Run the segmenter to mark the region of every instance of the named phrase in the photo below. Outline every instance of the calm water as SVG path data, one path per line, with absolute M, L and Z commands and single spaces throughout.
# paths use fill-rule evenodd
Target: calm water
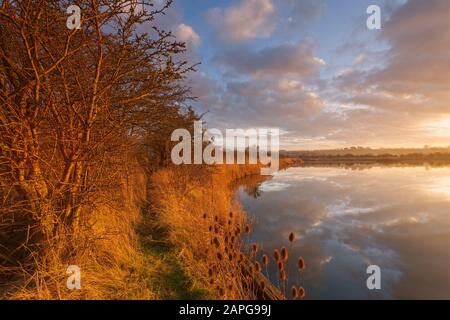
M 304 256 L 307 267 L 301 281 L 310 299 L 388 299 L 423 298 L 428 299 L 443 298 L 450 299 L 450 168 L 400 167 L 378 167 L 361 170 L 352 170 L 340 168 L 304 168 L 291 168 L 275 175 L 273 179 L 263 182 L 256 188 L 240 188 L 239 195 L 242 205 L 255 220 L 250 241 L 260 243 L 264 252 L 268 253 L 272 261 L 273 249 L 288 245 L 287 239 L 289 232 L 295 232 L 297 239 L 291 251 L 290 278 L 297 282 L 299 277 L 295 265 L 298 255 Z M 373 264 L 381 267 L 381 290 L 369 291 L 366 286 L 366 267 Z M 274 270 L 270 268 L 269 272 L 274 282 Z

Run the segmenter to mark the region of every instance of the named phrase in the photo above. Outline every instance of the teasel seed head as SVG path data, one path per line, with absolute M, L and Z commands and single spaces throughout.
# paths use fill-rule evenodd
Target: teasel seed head
M 305 268 L 306 267 L 305 262 L 303 257 L 300 257 L 298 260 L 298 266 L 299 270 L 303 271 Z
M 291 296 L 293 300 L 294 298 L 294 300 L 298 298 L 298 290 L 294 285 L 291 290 Z
M 289 242 L 291 242 L 291 243 L 295 240 L 295 236 L 294 233 L 290 233 L 289 236 Z
M 267 266 L 269 262 L 269 260 L 268 256 L 264 254 L 262 258 L 262 261 L 265 266 Z
M 298 290 L 298 296 L 301 300 L 302 299 L 305 297 L 306 293 L 304 288 L 302 287 L 301 286 Z
M 288 251 L 284 246 L 281 250 L 281 258 L 283 261 L 287 261 L 288 259 Z
M 277 263 L 280 259 L 280 255 L 278 249 L 275 249 L 274 254 L 274 258 Z
M 278 261 L 277 266 L 279 270 L 284 270 L 284 265 L 282 261 Z

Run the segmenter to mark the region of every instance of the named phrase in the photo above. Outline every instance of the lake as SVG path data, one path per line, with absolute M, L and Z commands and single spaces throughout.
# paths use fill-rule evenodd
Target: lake
M 273 255 L 274 249 L 289 245 L 287 238 L 290 232 L 294 232 L 297 239 L 290 250 L 289 271 L 290 285 L 300 283 L 306 290 L 308 299 L 450 299 L 450 167 L 398 167 L 368 166 L 355 169 L 336 167 L 298 167 L 277 173 L 272 179 L 239 189 L 238 195 L 243 207 L 254 220 L 249 241 L 259 243 L 263 252 L 270 256 L 269 275 L 273 282 L 277 284 Z M 368 265 L 378 265 L 381 269 L 381 290 L 369 290 L 365 282 L 369 276 L 366 272 Z M 306 270 L 301 276 L 297 270 L 296 261 L 300 255 L 306 259 Z

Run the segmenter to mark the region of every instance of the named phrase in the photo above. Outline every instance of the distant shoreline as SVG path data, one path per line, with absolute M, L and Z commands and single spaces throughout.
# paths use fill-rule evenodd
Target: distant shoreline
M 383 165 L 426 165 L 437 166 L 450 165 L 450 154 L 443 155 L 407 155 L 397 156 L 391 155 L 387 156 L 352 156 L 348 155 L 344 156 L 319 156 L 301 157 L 304 163 L 303 166 L 320 165 L 357 165 L 359 164 L 374 165 L 378 164 Z

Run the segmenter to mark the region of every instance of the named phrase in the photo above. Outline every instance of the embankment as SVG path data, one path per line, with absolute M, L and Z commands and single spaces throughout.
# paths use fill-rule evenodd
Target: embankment
M 251 249 L 244 245 L 242 240 L 251 229 L 246 216 L 235 197 L 235 182 L 246 177 L 260 177 L 260 165 L 172 166 L 158 170 L 150 178 L 150 184 L 136 165 L 127 178 L 123 179 L 121 188 L 114 191 L 115 201 L 105 202 L 94 208 L 90 208 L 90 217 L 74 239 L 61 239 L 58 248 L 52 248 L 55 258 L 52 265 L 37 266 L 34 273 L 16 270 L 3 278 L 2 288 L 3 298 L 24 299 L 255 299 L 258 291 L 255 285 L 255 270 L 245 262 L 251 260 Z M 66 271 L 69 265 L 79 266 L 81 273 L 81 290 L 68 290 L 66 283 L 69 276 Z M 295 163 L 284 160 L 280 166 L 284 168 Z M 275 298 L 277 289 L 272 288 Z M 266 281 L 266 288 L 271 284 Z

